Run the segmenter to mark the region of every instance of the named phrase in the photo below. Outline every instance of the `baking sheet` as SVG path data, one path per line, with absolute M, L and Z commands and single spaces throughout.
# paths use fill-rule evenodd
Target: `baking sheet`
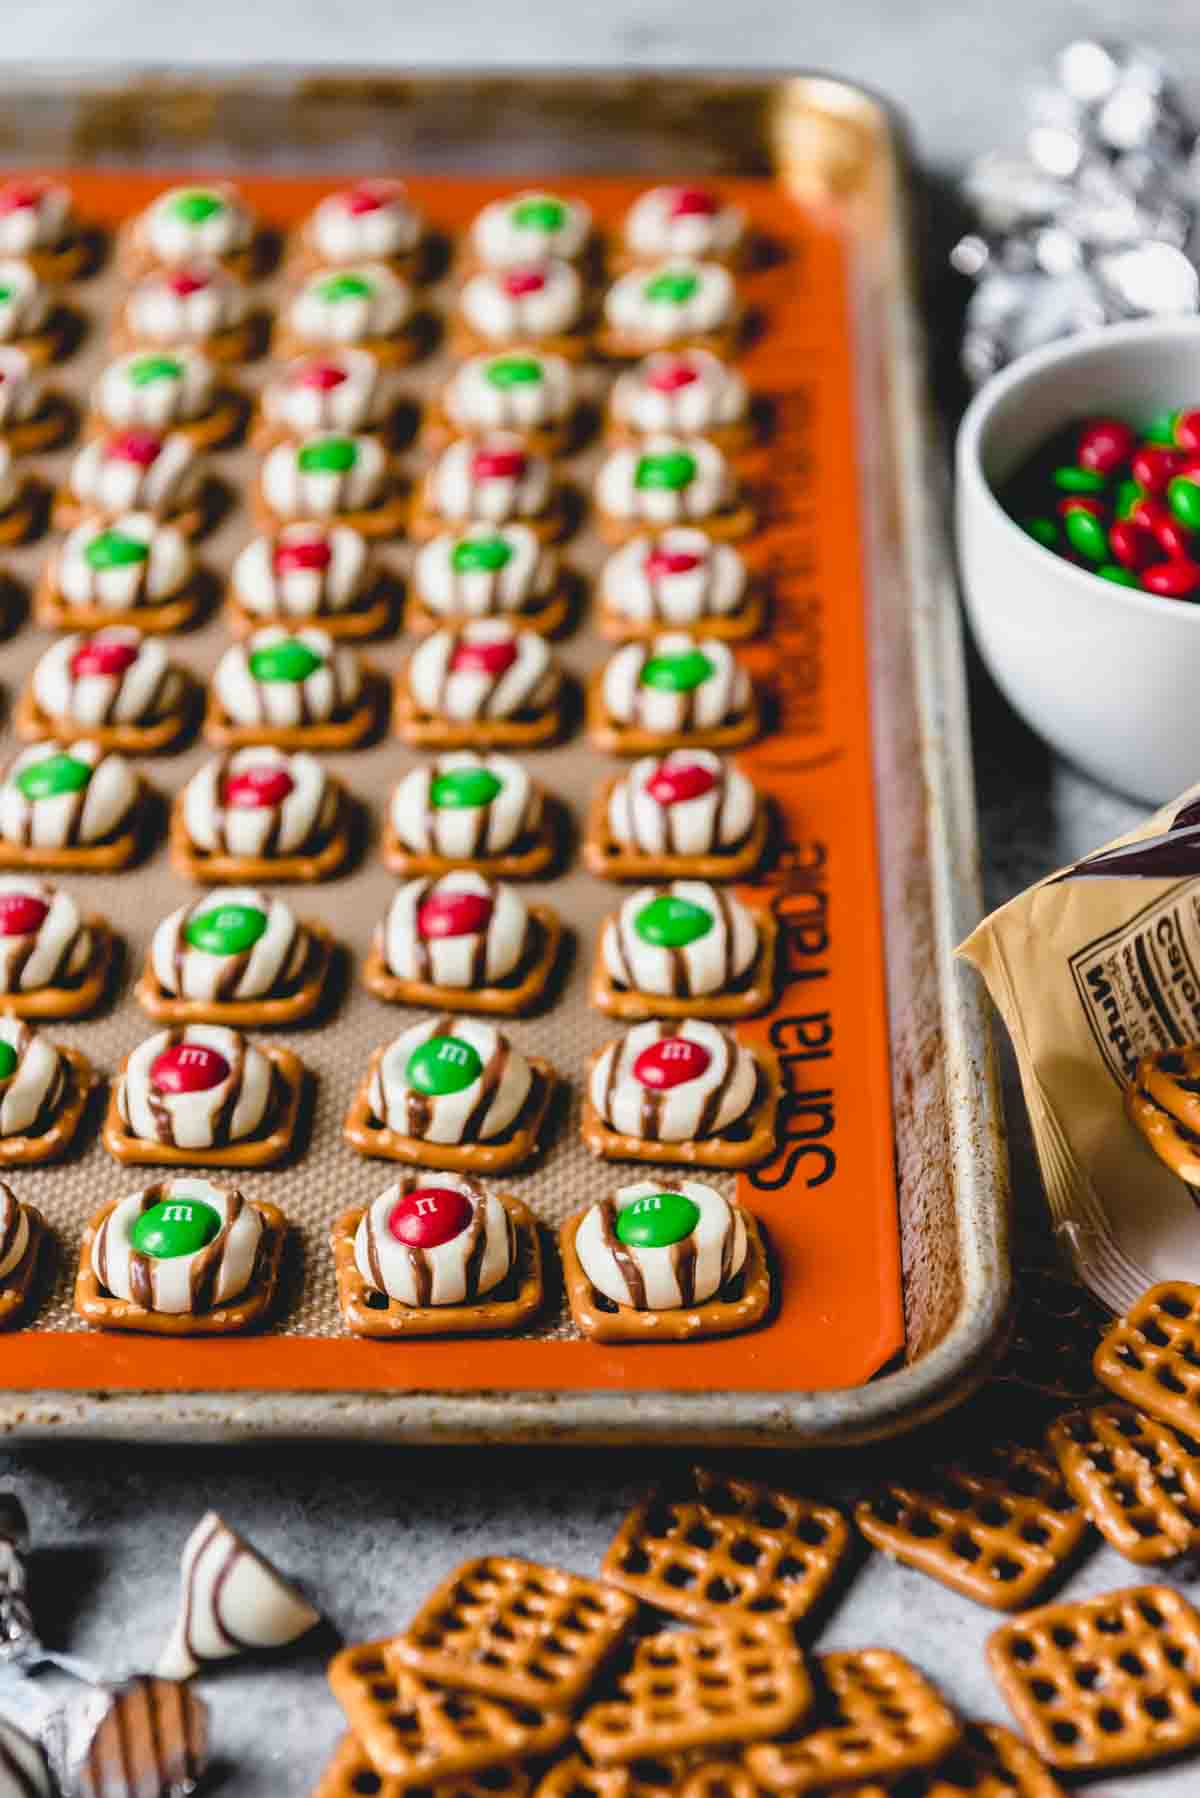
M 896 518 L 878 510 L 883 484 L 872 489 L 870 510 L 857 519 L 858 484 L 851 440 L 853 393 L 844 300 L 859 309 L 859 404 L 872 374 L 897 372 L 863 313 L 870 298 L 847 205 L 831 206 L 820 160 L 832 146 L 836 181 L 862 194 L 862 166 L 854 180 L 854 153 L 871 163 L 869 113 L 833 115 L 808 108 L 807 123 L 832 115 L 831 135 L 812 137 L 794 173 L 811 187 L 803 248 L 762 277 L 799 283 L 786 332 L 764 330 L 746 365 L 756 387 L 754 356 L 766 357 L 782 425 L 771 452 L 771 470 L 790 499 L 775 510 L 776 550 L 796 612 L 781 613 L 789 628 L 770 659 L 789 673 L 781 691 L 792 730 L 763 744 L 761 775 L 793 796 L 800 875 L 786 904 L 811 919 L 811 846 L 832 837 L 857 844 L 858 864 L 842 861 L 835 891 L 845 976 L 839 985 L 809 964 L 793 971 L 831 982 L 839 1060 L 826 1084 L 812 1089 L 807 1072 L 793 1062 L 788 1077 L 808 1095 L 796 1104 L 820 1122 L 832 1114 L 824 1093 L 838 1094 L 837 1170 L 818 1183 L 815 1202 L 799 1205 L 797 1188 L 769 1185 L 782 1169 L 768 1169 L 747 1197 L 771 1225 L 781 1256 L 784 1302 L 777 1325 L 733 1344 L 616 1352 L 564 1341 L 554 1349 L 535 1339 L 502 1345 L 504 1390 L 474 1396 L 481 1381 L 477 1345 L 436 1348 L 436 1360 L 419 1358 L 431 1345 L 372 1345 L 341 1338 L 322 1226 L 347 1203 L 369 1199 L 387 1180 L 384 1165 L 361 1162 L 336 1141 L 341 1113 L 365 1060 L 365 1049 L 400 1029 L 404 1016 L 357 994 L 338 1014 L 334 1027 L 291 1037 L 320 1076 L 311 1148 L 293 1168 L 248 1179 L 263 1182 L 301 1228 L 303 1251 L 302 1305 L 290 1304 L 275 1335 L 251 1343 L 171 1345 L 82 1337 L 65 1313 L 63 1286 L 33 1332 L 4 1345 L 2 1378 L 10 1387 L 90 1386 L 100 1378 L 110 1391 L 161 1383 L 189 1393 L 170 1408 L 181 1433 L 247 1427 L 292 1431 L 322 1427 L 320 1404 L 264 1392 L 277 1384 L 346 1395 L 381 1380 L 397 1390 L 360 1414 L 392 1433 L 478 1433 L 462 1409 L 434 1420 L 424 1386 L 463 1393 L 472 1418 L 486 1417 L 487 1434 L 527 1433 L 530 1418 L 563 1434 L 593 1433 L 606 1386 L 613 1390 L 605 1428 L 632 1435 L 694 1431 L 711 1436 L 758 1430 L 741 1398 L 762 1412 L 763 1394 L 779 1394 L 769 1434 L 795 1437 L 795 1389 L 855 1388 L 900 1346 L 894 1195 L 878 965 L 870 950 L 878 940 L 871 911 L 873 835 L 845 831 L 845 807 L 862 803 L 870 744 L 859 725 L 865 696 L 862 644 L 846 626 L 863 616 L 855 544 L 862 523 L 866 547 Z M 621 1176 L 581 1155 L 568 1114 L 537 1171 L 508 1182 L 552 1222 Z M 154 919 L 185 897 L 159 851 L 147 875 L 87 882 L 87 889 L 129 935 L 135 970 Z M 913 1236 L 904 1183 L 907 1142 L 899 1139 L 902 1213 L 910 1229 L 907 1273 L 910 1353 L 936 1355 L 956 1325 L 939 1335 L 926 1301 L 913 1299 L 931 1264 L 957 1250 L 956 1297 L 963 1299 L 962 1266 L 969 1244 L 937 1245 L 929 1191 L 922 1195 L 928 1228 L 923 1239 Z M 62 1234 L 68 1273 L 82 1211 L 129 1187 L 129 1178 L 93 1146 L 81 1162 L 71 1207 L 63 1204 L 64 1185 L 49 1170 L 22 1187 L 47 1208 Z M 372 920 L 383 912 L 393 881 L 369 856 L 352 882 L 354 904 L 344 908 L 338 887 L 311 888 L 302 908 L 336 920 L 360 961 Z M 538 1051 L 550 1047 L 561 1069 L 578 1074 L 588 1049 L 612 1030 L 568 994 L 547 1018 L 516 1027 L 517 1039 Z M 577 873 L 553 884 L 553 900 L 578 929 L 584 949 L 571 973 L 578 992 L 596 923 L 615 893 Z M 99 1021 L 60 1032 L 109 1069 L 146 1029 L 135 1007 L 125 1001 Z M 351 785 L 368 798 L 377 819 L 387 788 L 412 758 L 400 745 L 391 744 L 339 762 Z M 612 217 L 622 210 L 631 192 L 664 171 L 655 163 L 629 183 L 571 183 Z M 905 979 L 905 956 L 892 954 L 893 1043 L 900 1095 L 911 1103 L 916 1084 L 896 1038 L 897 983 Z M 755 181 L 743 194 L 767 215 L 779 243 L 793 235 L 790 225 L 781 230 L 779 185 Z M 682 1419 L 686 1387 L 730 1391 L 720 1417 Z M 1002 1272 L 984 1306 L 990 1330 L 975 1310 L 971 1362 L 982 1358 L 1004 1297 Z M 216 627 L 183 641 L 181 656 L 199 671 L 210 664 L 224 637 Z M 37 633 L 25 630 L 6 654 L 6 674 L 16 682 L 43 644 Z M 137 204 L 136 186 L 125 181 L 86 188 L 99 208 Z M 82 1400 L 69 1402 L 71 1427 L 111 1428 L 113 1404 L 90 1408 Z M 458 189 L 459 217 L 520 181 Z M 601 652 L 582 634 L 563 647 L 564 662 L 580 673 Z M 450 186 L 422 189 L 415 189 L 433 215 L 454 223 Z M 816 1128 L 799 1159 L 788 1149 L 782 1159 L 806 1166 L 832 1146 L 830 1129 Z M 40 1428 L 24 1394 L 14 1391 L 7 1417 L 14 1426 Z M 175 789 L 200 754 L 158 763 Z M 319 190 L 289 186 L 286 210 L 304 211 Z M 238 1389 L 234 1411 L 190 1395 Z M 622 1393 L 634 1385 L 655 1396 L 658 1418 Z M 880 418 L 895 422 L 895 385 L 881 394 Z M 995 1250 L 1000 1182 L 998 1171 L 988 1221 Z M 563 1338 L 570 1330 L 553 1310 L 544 1334 Z M 339 1405 L 339 1427 L 363 1428 L 346 1420 L 365 1400 Z M 390 643 L 373 658 L 394 669 L 401 653 Z M 921 1127 L 936 1130 L 938 1114 L 921 1105 Z M 549 181 L 558 173 L 539 161 L 528 173 Z M 802 674 L 813 665 L 814 652 L 824 663 L 819 681 Z M 926 1031 L 921 1049 L 928 1081 L 931 1040 Z M 496 1378 L 495 1345 L 488 1345 L 488 1380 Z M 572 756 L 553 761 L 555 786 Z M 807 980 L 796 985 L 806 1000 L 818 990 Z M 788 1331 L 788 1317 L 805 1317 L 806 1328 Z M 877 633 L 875 675 L 878 680 L 883 631 Z M 844 660 L 827 652 L 832 640 L 845 647 Z M 244 518 L 226 527 L 244 541 Z M 924 1170 L 927 1190 L 940 1176 L 933 1167 Z M 579 1374 L 579 1356 L 591 1360 L 588 1379 Z M 886 684 L 894 699 L 899 685 L 894 669 Z M 82 291 L 89 302 L 102 291 L 96 284 Z M 586 457 L 571 470 L 586 480 Z M 960 1342 L 956 1376 L 966 1371 Z M 875 139 L 876 165 L 887 143 Z M 773 1218 L 780 1191 L 788 1204 Z M 662 1404 L 676 1415 L 664 1427 Z M 879 582 L 870 595 L 879 615 Z M 834 1428 L 852 1427 L 846 1411 Z M 301 1348 L 297 1334 L 318 1338 Z M 898 771 L 880 767 L 885 783 Z M 840 761 L 837 780 L 824 777 Z M 963 1225 L 952 1207 L 946 1220 Z M 885 876 L 895 872 L 885 852 Z

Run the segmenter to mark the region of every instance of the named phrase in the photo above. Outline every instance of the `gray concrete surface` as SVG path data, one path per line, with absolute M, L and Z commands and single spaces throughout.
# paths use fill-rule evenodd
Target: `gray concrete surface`
M 624 1505 L 671 1457 L 606 1453 L 240 1450 L 232 1453 L 62 1445 L 0 1453 L 0 1482 L 21 1492 L 36 1527 L 35 1598 L 47 1638 L 116 1672 L 148 1664 L 165 1636 L 173 1610 L 178 1549 L 201 1510 L 212 1503 L 313 1589 L 340 1634 L 363 1637 L 402 1625 L 428 1587 L 465 1554 L 505 1547 L 593 1569 Z M 426 9 L 362 0 L 355 10 L 302 0 L 209 0 L 202 10 L 130 0 L 8 0 L 0 59 L 128 62 L 287 61 L 490 63 L 825 65 L 890 93 L 913 117 L 919 147 L 942 169 L 1012 134 L 1019 90 L 1037 61 L 1076 30 L 1136 30 L 1168 51 L 1192 101 L 1200 100 L 1195 6 L 1175 0 L 1110 0 L 1086 7 L 1011 0 L 1002 9 L 973 0 L 935 6 L 843 0 L 837 5 L 639 1 L 587 8 L 546 0 L 486 16 L 459 0 Z M 1015 721 L 977 670 L 974 677 L 976 751 L 989 899 L 992 903 L 1129 824 L 1133 811 L 1056 764 Z M 212 1706 L 223 1793 L 242 1798 L 303 1798 L 339 1731 L 338 1713 L 321 1677 L 331 1635 L 273 1667 L 240 1667 L 202 1681 Z M 819 1639 L 822 1646 L 881 1642 L 906 1650 L 972 1715 L 1004 1717 L 980 1653 L 992 1616 L 877 1557 L 858 1568 Z M 888 1451 L 805 1465 L 772 1463 L 780 1480 L 849 1495 L 893 1460 Z M 1197 1790 L 1196 1766 L 1101 1782 L 1106 1798 L 1180 1798 Z M 1035 1229 L 1040 1198 L 1022 1113 L 1009 1079 L 1018 1208 Z M 1066 1589 L 1079 1594 L 1129 1582 L 1129 1566 L 1105 1552 L 1083 1564 Z M 953 332 L 952 295 L 938 292 L 937 338 Z

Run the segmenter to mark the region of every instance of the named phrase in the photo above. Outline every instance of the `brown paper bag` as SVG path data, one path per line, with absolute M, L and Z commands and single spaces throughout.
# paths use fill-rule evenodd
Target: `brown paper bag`
M 1124 1310 L 1150 1284 L 1173 1277 L 1200 1282 L 1200 1195 L 1159 1160 L 1126 1114 L 1123 1096 L 1140 1056 L 1200 1042 L 1200 788 L 1196 788 L 1105 849 L 1019 895 L 984 921 L 958 951 L 980 970 L 1012 1036 L 1054 1223 L 1084 1282 L 1115 1310 Z

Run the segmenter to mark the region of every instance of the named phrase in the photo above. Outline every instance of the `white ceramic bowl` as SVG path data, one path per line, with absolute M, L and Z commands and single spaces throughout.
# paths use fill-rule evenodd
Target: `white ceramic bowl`
M 1101 579 L 1041 547 L 1006 514 L 994 493 L 1047 437 L 1073 419 L 1104 414 L 1122 416 L 1135 426 L 1165 408 L 1200 404 L 1200 320 L 1131 322 L 1067 340 L 1025 356 L 988 382 L 965 413 L 957 441 L 957 540 L 968 614 L 977 644 L 993 677 L 1015 710 L 1062 755 L 1105 784 L 1157 806 L 1200 780 L 1200 602 L 1168 599 Z

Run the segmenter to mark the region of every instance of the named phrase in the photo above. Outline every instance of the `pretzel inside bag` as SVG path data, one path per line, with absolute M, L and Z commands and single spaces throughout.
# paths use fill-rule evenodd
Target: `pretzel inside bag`
M 636 1602 L 612 1587 L 553 1568 L 508 1556 L 490 1556 L 466 1563 L 432 1594 L 405 1633 L 388 1645 L 387 1660 L 392 1665 L 514 1702 L 568 1708 L 586 1692 L 599 1668 L 619 1644 L 633 1620 Z
M 803 1660 L 785 1624 L 744 1615 L 728 1619 L 724 1625 L 687 1631 L 671 1630 L 639 1640 L 618 1683 L 618 1696 L 591 1705 L 581 1716 L 575 1730 L 589 1756 L 601 1766 L 694 1748 L 757 1740 L 790 1729 L 806 1716 L 812 1704 L 812 1688 Z
M 835 1508 L 744 1480 L 695 1468 L 687 1487 L 678 1493 L 661 1493 L 638 1505 L 625 1519 L 604 1558 L 601 1576 L 652 1607 L 697 1622 L 720 1622 L 745 1613 L 794 1621 L 808 1614 L 827 1591 L 847 1553 L 850 1535 L 845 1519 Z
M 1154 1153 L 1186 1183 L 1200 1186 L 1200 1045 L 1162 1051 L 1140 1058 L 1126 1090 L 1126 1111 Z
M 816 1710 L 810 1727 L 779 1740 L 753 1744 L 744 1751 L 745 1764 L 769 1792 L 810 1793 L 880 1778 L 890 1785 L 911 1770 L 934 1766 L 959 1741 L 961 1724 L 930 1683 L 906 1658 L 883 1648 L 818 1656 Z
M 1047 1605 L 1005 1624 L 990 1637 L 986 1650 L 995 1677 L 1022 1730 L 1036 1751 L 1055 1768 L 1073 1772 L 1144 1764 L 1200 1744 L 1200 1615 L 1172 1587 L 1143 1586 L 1076 1602 Z

